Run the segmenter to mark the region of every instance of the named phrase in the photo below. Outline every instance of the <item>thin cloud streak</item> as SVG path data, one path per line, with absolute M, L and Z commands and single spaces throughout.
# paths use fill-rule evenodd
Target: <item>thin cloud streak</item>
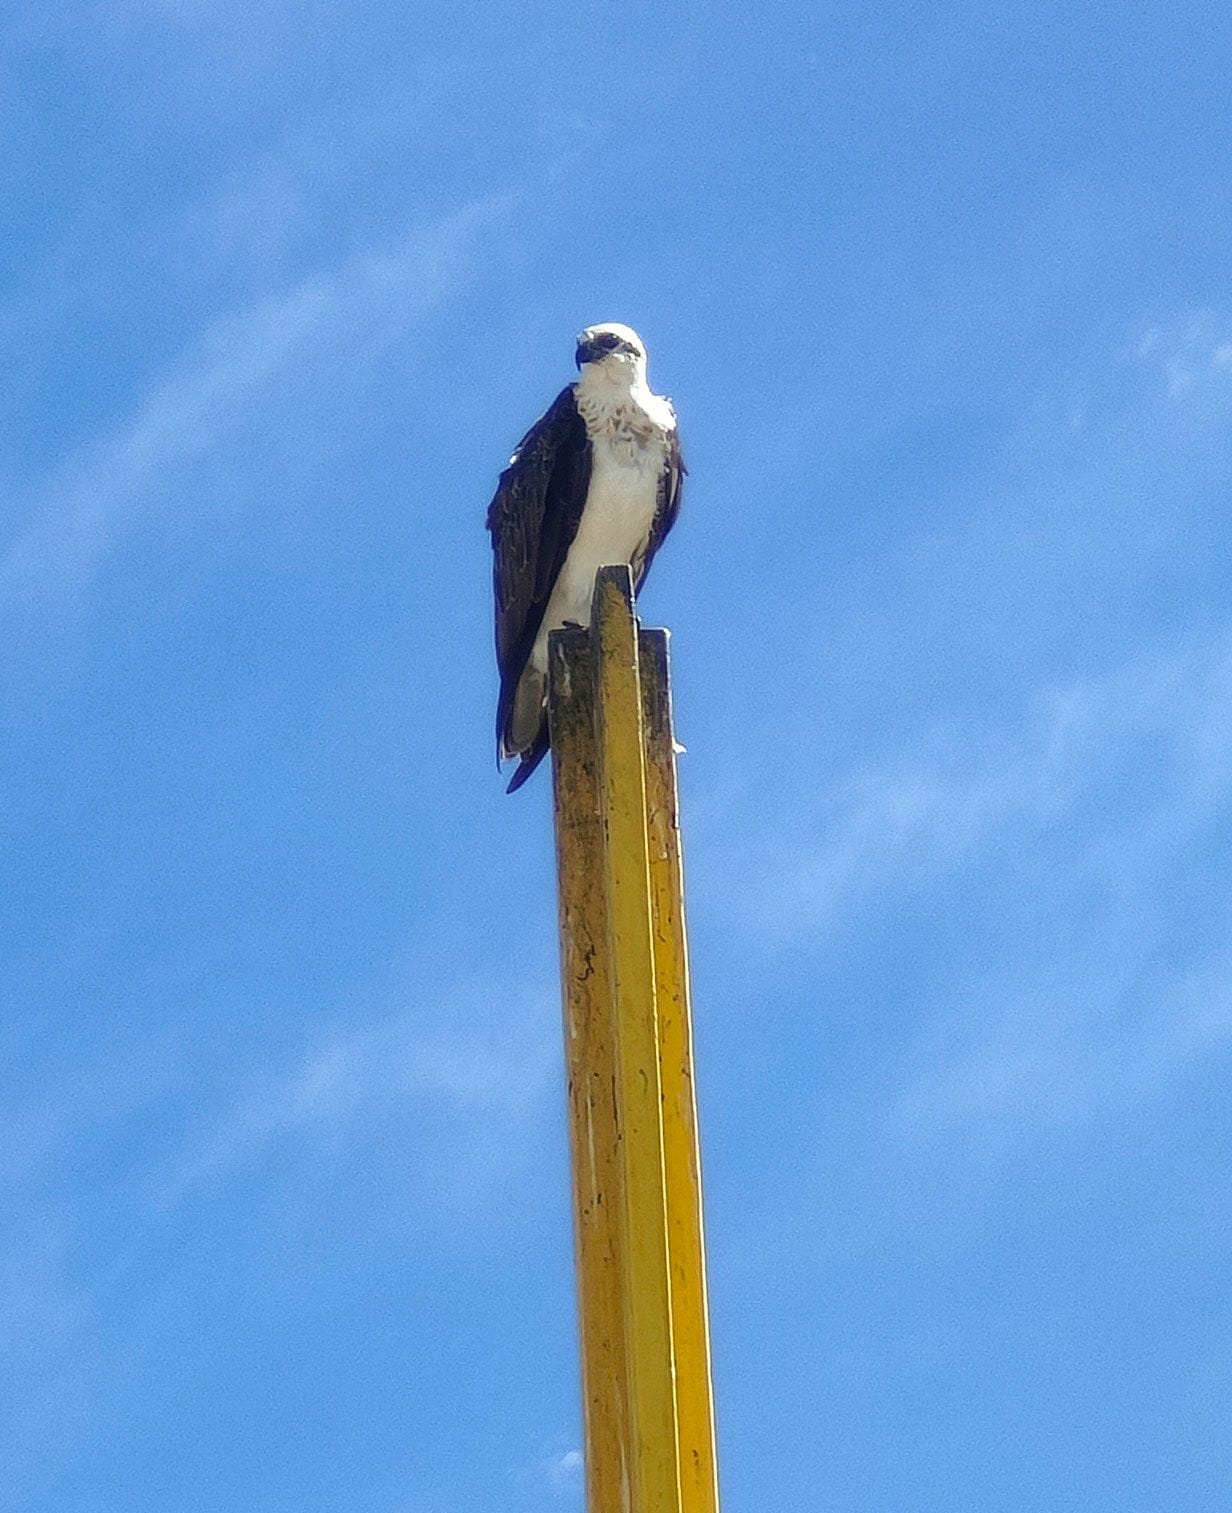
M 477 232 L 502 214 L 509 202 L 505 196 L 478 200 L 426 227 L 416 227 L 391 246 L 358 252 L 333 269 L 304 280 L 278 296 L 216 322 L 201 337 L 193 353 L 178 368 L 152 384 L 123 428 L 65 464 L 48 485 L 36 490 L 24 514 L 34 520 L 0 558 L 0 605 L 33 595 L 74 596 L 87 586 L 108 552 L 124 536 L 146 522 L 174 470 L 201 460 L 278 385 L 323 365 L 336 366 L 360 353 L 371 356 L 430 314 L 458 285 Z
M 257 1190 L 276 1198 L 293 1191 L 310 1204 L 337 1202 L 336 1177 L 345 1191 L 360 1190 L 387 1169 L 419 1218 L 432 1211 L 465 1220 L 496 1200 L 499 1185 L 539 1139 L 557 1089 L 559 1049 L 555 1033 L 555 992 L 482 982 L 439 1003 L 416 1001 L 394 1015 L 321 1034 L 287 1065 L 258 1067 L 218 1080 L 193 1064 L 193 1046 L 161 1038 L 151 1048 L 130 1047 L 125 1064 L 104 1058 L 61 1069 L 58 1093 L 19 1104 L 0 1122 L 6 1141 L 0 1183 L 14 1217 L 30 1210 L 33 1196 L 57 1221 L 56 1285 L 73 1283 L 74 1325 L 90 1315 L 98 1297 L 156 1254 L 164 1239 L 229 1190 L 245 1203 Z M 164 1119 L 169 1093 L 196 1086 L 195 1107 L 181 1128 L 168 1127 L 140 1164 L 126 1164 L 103 1189 L 81 1186 L 83 1165 L 101 1138 L 118 1148 Z M 15 1218 L 7 1230 L 9 1259 L 49 1290 L 54 1269 L 31 1248 L 53 1232 L 47 1223 L 19 1236 Z M 0 1307 L 0 1355 L 11 1345 L 22 1318 L 30 1314 L 24 1285 L 8 1288 L 9 1308 Z M 118 1230 L 108 1258 L 94 1265 L 100 1207 L 109 1215 L 103 1230 Z
M 1068 390 L 1033 407 L 1026 430 L 1005 439 L 1008 458 L 1030 449 L 1032 483 L 1025 489 L 1006 475 L 1004 456 L 984 485 L 993 508 L 983 498 L 931 533 L 906 532 L 898 559 L 873 585 L 857 574 L 835 594 L 853 603 L 851 622 L 827 643 L 856 666 L 870 666 L 890 687 L 926 644 L 951 642 L 947 672 L 961 690 L 969 678 L 961 648 L 981 659 L 992 633 L 1007 644 L 1006 669 L 1023 659 L 1020 645 L 1047 647 L 1069 625 L 1084 597 L 1118 599 L 1168 557 L 1185 549 L 1193 504 L 1210 472 L 1216 434 L 1228 431 L 1227 314 L 1203 308 L 1155 320 L 1083 377 L 1088 397 L 1101 393 L 1102 424 L 1076 448 L 1043 425 L 1041 416 L 1068 407 Z M 1057 812 L 1089 800 L 1100 773 L 1131 745 L 1159 737 L 1173 761 L 1190 764 L 1180 807 L 1208 802 L 1202 785 L 1227 793 L 1226 759 L 1231 750 L 1232 636 L 1226 623 L 1196 638 L 1124 645 L 1116 670 L 1085 616 L 1075 628 L 1102 672 L 1065 683 L 1038 682 L 1015 689 L 1017 706 L 979 724 L 945 719 L 901 731 L 893 754 L 866 769 L 796 795 L 789 811 L 802 818 L 762 867 L 763 901 L 756 924 L 779 938 L 842 923 L 878 891 L 945 875 L 1013 826 L 1045 827 Z M 808 746 L 808 731 L 761 731 L 756 750 L 796 752 Z M 887 579 L 900 585 L 897 603 L 885 608 L 877 593 Z M 1178 403 L 1172 379 L 1179 369 L 1187 375 L 1185 400 Z M 918 670 L 944 690 L 934 667 L 921 657 Z M 806 647 L 823 633 L 810 623 L 798 639 Z M 1138 834 L 1153 846 L 1154 834 L 1143 817 Z M 993 692 L 1004 710 L 1004 672 Z M 833 676 L 831 696 L 842 696 L 843 684 Z
M 1115 837 L 1125 867 L 1140 852 L 1149 860 L 1170 834 L 1176 840 L 1227 800 L 1230 785 L 1226 758 L 1232 753 L 1232 640 L 1142 658 L 1107 679 L 1085 679 L 1033 695 L 1033 711 L 1019 727 L 923 734 L 912 744 L 930 754 L 882 766 L 842 781 L 814 805 L 806 827 L 819 837 L 790 849 L 784 861 L 763 868 L 758 925 L 786 935 L 840 924 L 880 889 L 903 888 L 954 869 L 1012 825 L 1041 830 L 1095 798 L 1106 774 L 1138 746 L 1158 741 L 1164 747 L 1160 787 L 1153 805 L 1133 817 L 1135 835 Z
M 424 1204 L 464 1220 L 497 1201 L 498 1185 L 530 1148 L 542 1127 L 556 1083 L 559 1053 L 555 1039 L 541 1029 L 542 1008 L 555 994 L 508 993 L 481 988 L 449 1005 L 457 1030 L 429 1030 L 425 1005 L 320 1040 L 287 1069 L 255 1073 L 167 1148 L 144 1178 L 133 1173 L 143 1217 L 97 1279 L 104 1289 L 125 1279 L 162 1235 L 224 1189 L 240 1190 L 252 1184 L 313 1199 L 322 1182 L 340 1181 L 342 1190 L 360 1190 L 386 1163 L 422 1218 Z M 481 1009 L 496 1002 L 506 1011 L 499 1027 L 485 1023 Z
M 265 1148 L 280 1142 L 362 1142 L 367 1132 L 367 1115 L 385 1106 L 405 1109 L 433 1103 L 451 1118 L 523 1120 L 534 1109 L 549 1087 L 555 1059 L 552 1045 L 529 1032 L 523 1022 L 502 1030 L 424 1036 L 417 1030 L 423 1016 L 414 1011 L 396 1020 L 347 1033 L 312 1050 L 286 1075 L 265 1078 L 238 1096 L 211 1129 L 192 1141 L 160 1184 L 156 1205 L 167 1212 L 196 1191 L 223 1182 L 255 1163 Z
M 851 931 L 868 910 L 926 888 L 963 885 L 992 858 L 1010 858 L 1036 913 L 1051 921 L 1050 938 L 1031 948 L 1016 938 L 1012 919 L 992 963 L 958 948 L 933 1001 L 923 1001 L 871 1095 L 895 1144 L 957 1139 L 973 1154 L 995 1155 L 1036 1132 L 1089 1124 L 1165 1099 L 1232 1051 L 1232 960 L 1179 931 L 1172 880 L 1192 850 L 1215 837 L 1232 808 L 1232 635 L 1142 657 L 1112 675 L 1038 693 L 1021 725 L 919 739 L 930 755 L 864 773 L 831 791 L 814 811 L 812 825 L 821 838 L 764 870 L 754 919 L 773 939 L 808 942 L 820 931 Z
M 541 1493 L 545 1487 L 553 1496 L 553 1500 L 576 1504 L 583 1494 L 584 1456 L 579 1448 L 572 1448 L 534 1457 L 513 1470 L 511 1478 L 518 1487 L 532 1488 Z
M 909 1058 L 914 1068 L 890 1104 L 888 1128 L 914 1143 L 956 1139 L 992 1155 L 1043 1129 L 1080 1126 L 1169 1098 L 1186 1076 L 1212 1058 L 1227 1058 L 1232 1048 L 1232 960 L 1181 971 L 1152 990 L 1144 990 L 1139 963 L 1109 951 L 1047 971 L 1025 996 L 1020 983 L 1007 976 L 985 981 L 957 1007 L 936 1016 Z
M 1086 1124 L 1171 1097 L 1186 1078 L 1232 1051 L 1232 958 L 1195 951 L 1177 931 L 1168 880 L 1179 859 L 1224 821 L 1232 801 L 1232 639 L 1146 660 L 1109 679 L 1076 684 L 1055 699 L 1053 715 L 1000 782 L 1001 810 L 991 807 L 983 845 L 998 839 L 1036 859 L 1033 873 L 1054 918 L 1081 900 L 1091 915 L 1082 946 L 1056 939 L 1032 961 L 1007 964 L 956 990 L 959 1002 L 935 1007 L 907 1058 L 912 1068 L 892 1107 L 891 1125 L 914 1139 L 976 1138 L 976 1148 L 995 1150 L 1039 1129 Z M 933 835 L 933 850 L 943 853 L 951 834 L 941 822 Z M 975 777 L 976 792 L 997 788 L 997 773 Z M 961 841 L 948 854 L 952 864 L 961 863 Z

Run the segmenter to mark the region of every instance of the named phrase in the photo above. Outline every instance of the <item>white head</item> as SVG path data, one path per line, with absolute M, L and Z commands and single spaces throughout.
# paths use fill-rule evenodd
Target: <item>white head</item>
M 585 380 L 597 379 L 624 385 L 645 384 L 647 356 L 644 344 L 633 328 L 620 323 L 608 322 L 588 327 L 578 334 L 575 361 Z

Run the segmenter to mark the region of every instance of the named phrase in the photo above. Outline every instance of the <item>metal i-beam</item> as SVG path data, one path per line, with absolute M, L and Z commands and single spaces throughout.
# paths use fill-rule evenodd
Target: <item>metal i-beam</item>
M 684 907 L 683 874 L 667 632 L 660 629 L 639 629 L 639 643 L 646 759 L 647 818 L 654 941 L 668 1233 L 682 1510 L 686 1513 L 718 1513 L 718 1494 L 699 1143 L 693 1059 L 690 986 Z
M 590 628 L 557 632 L 550 638 L 549 703 L 552 744 L 589 1513 L 718 1513 L 702 1222 L 678 817 L 666 632 L 638 630 L 628 568 L 612 567 L 598 573 Z

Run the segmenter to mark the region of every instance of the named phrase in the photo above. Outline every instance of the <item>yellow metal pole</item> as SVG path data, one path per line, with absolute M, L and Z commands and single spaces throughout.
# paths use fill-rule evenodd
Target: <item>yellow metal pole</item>
M 682 860 L 667 632 L 645 629 L 638 631 L 646 755 L 647 811 L 664 1125 L 665 1168 L 682 1513 L 718 1513 L 718 1494 L 699 1147 L 693 1062 L 690 987 L 684 908 Z
M 553 634 L 550 643 L 550 703 L 568 1102 L 574 1194 L 574 1217 L 587 1497 L 589 1513 L 625 1513 L 629 1506 L 629 1433 L 622 1291 L 623 1207 L 615 1099 L 617 1055 L 613 1031 L 605 885 L 600 864 L 604 840 L 599 811 L 592 655 L 589 631 L 579 629 Z
M 632 1513 L 677 1513 L 680 1502 L 660 1072 L 639 660 L 629 569 L 604 567 L 597 575 L 592 608 L 600 806 L 604 835 L 603 860 L 608 906 L 608 934 L 617 1048 L 617 1120 L 622 1147 L 625 1230 L 623 1262 L 626 1363 L 632 1444 Z
M 717 1513 L 718 1502 L 686 937 L 666 633 L 637 628 L 629 568 L 612 566 L 597 575 L 590 630 L 570 629 L 550 637 L 549 694 L 557 847 L 589 1513 Z

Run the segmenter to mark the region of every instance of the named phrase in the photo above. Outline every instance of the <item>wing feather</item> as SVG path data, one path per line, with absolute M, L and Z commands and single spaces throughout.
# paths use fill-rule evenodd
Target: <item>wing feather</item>
M 492 536 L 497 658 L 502 682 L 497 712 L 498 756 L 518 684 L 537 637 L 550 594 L 577 531 L 589 486 L 591 460 L 590 443 L 571 385 L 566 387 L 520 442 L 501 477 L 487 513 L 487 527 Z
M 673 427 L 668 437 L 664 470 L 659 479 L 657 507 L 644 552 L 635 565 L 635 590 L 640 590 L 651 563 L 677 519 L 681 503 L 684 477 L 687 472 L 681 450 L 678 427 Z

